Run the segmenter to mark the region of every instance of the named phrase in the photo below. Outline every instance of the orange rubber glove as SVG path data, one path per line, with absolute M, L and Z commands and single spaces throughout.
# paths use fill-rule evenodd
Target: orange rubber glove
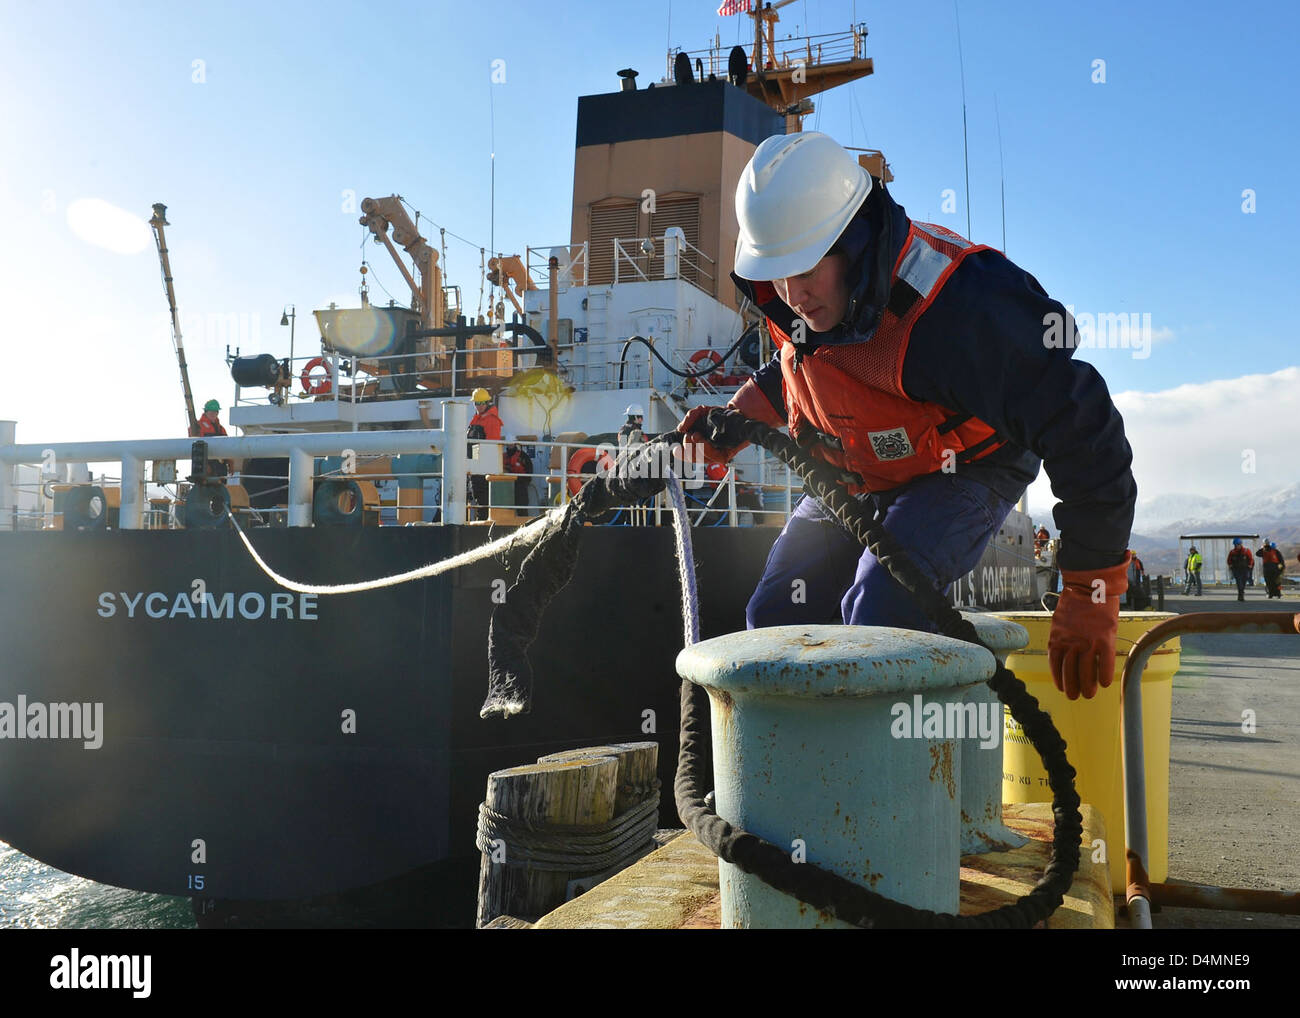
M 691 409 L 675 430 L 684 435 L 683 446 L 698 447 L 701 454 L 705 462 L 725 465 L 737 454 L 746 447 L 748 443 L 725 449 L 718 448 L 692 430 L 714 407 L 700 406 Z M 745 416 L 777 428 L 784 426 L 785 422 L 752 378 L 741 387 L 727 404 L 727 409 L 738 411 Z
M 1116 638 L 1120 599 L 1127 589 L 1127 573 L 1130 555 L 1126 553 L 1124 560 L 1115 566 L 1090 570 L 1061 570 L 1062 592 L 1054 614 L 1048 642 L 1049 663 L 1055 686 L 1071 700 L 1094 698 L 1099 687 L 1108 688 L 1113 680 Z

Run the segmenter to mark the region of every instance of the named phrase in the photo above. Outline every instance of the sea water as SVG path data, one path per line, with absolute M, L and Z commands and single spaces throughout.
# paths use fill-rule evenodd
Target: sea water
M 73 929 L 129 929 L 194 928 L 195 923 L 189 898 L 144 893 L 96 883 L 49 867 L 0 842 L 0 928 Z

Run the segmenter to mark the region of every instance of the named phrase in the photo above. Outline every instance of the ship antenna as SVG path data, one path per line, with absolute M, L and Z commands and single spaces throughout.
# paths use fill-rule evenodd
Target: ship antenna
M 1002 253 L 1006 255 L 1005 199 L 1005 178 L 1002 139 L 1000 127 L 1000 115 L 996 93 L 995 94 L 995 114 L 997 125 L 1000 169 L 1001 202 L 1002 224 Z
M 490 195 L 490 233 L 489 254 L 494 257 L 496 253 L 495 248 L 495 138 L 494 115 L 494 89 L 490 84 L 490 146 L 491 150 Z M 489 299 L 490 305 L 493 298 L 492 285 L 489 283 Z
M 971 238 L 971 219 L 969 181 L 969 167 L 967 129 L 967 114 L 964 75 L 964 59 L 962 53 L 959 16 L 957 6 L 957 0 L 953 0 L 954 4 L 954 13 L 957 25 L 957 37 L 959 53 L 959 65 L 961 77 L 963 125 L 963 146 L 965 169 L 965 183 L 967 218 L 967 240 Z

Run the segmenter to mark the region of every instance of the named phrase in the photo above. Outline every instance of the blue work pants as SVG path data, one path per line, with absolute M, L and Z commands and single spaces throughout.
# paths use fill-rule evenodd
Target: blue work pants
M 763 575 L 746 608 L 747 625 L 749 629 L 792 624 L 843 624 L 883 626 L 933 632 L 936 628 L 911 595 L 866 548 L 859 544 L 816 499 L 805 495 L 771 549 Z M 940 593 L 946 592 L 951 582 L 972 570 L 1014 505 L 983 485 L 955 474 L 937 473 L 922 477 L 890 491 L 866 496 L 867 507 Z

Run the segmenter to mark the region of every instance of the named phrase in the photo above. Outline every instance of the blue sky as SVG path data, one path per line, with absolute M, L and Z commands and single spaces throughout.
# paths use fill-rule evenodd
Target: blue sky
M 332 299 L 354 303 L 362 230 L 346 199 L 400 192 L 435 223 L 473 242 L 448 239 L 448 274 L 477 305 L 480 245 L 489 244 L 491 124 L 496 124 L 496 248 L 509 252 L 568 240 L 576 96 L 614 89 L 618 67 L 637 67 L 643 84 L 662 75 L 668 43 L 701 49 L 719 32 L 724 46 L 746 38 L 748 18 L 717 18 L 716 3 L 305 4 L 4 3 L 0 54 L 0 186 L 9 225 L 0 258 L 0 293 L 7 307 L 0 417 L 18 420 L 20 442 L 177 435 L 185 425 L 154 248 L 115 253 L 75 232 L 89 198 L 147 219 L 153 201 L 169 205 L 169 242 L 182 311 L 209 324 L 186 336 L 196 396 L 228 402 L 233 390 L 221 355 L 235 319 L 247 351 L 287 354 L 288 332 L 277 325 L 284 304 L 298 306 L 298 354 L 315 339 L 309 312 Z M 1149 314 L 1156 342 L 1145 359 L 1124 350 L 1087 350 L 1117 396 L 1145 477 L 1144 494 L 1277 487 L 1299 479 L 1300 390 L 1286 243 L 1300 234 L 1293 170 L 1300 161 L 1292 64 L 1300 17 L 1294 4 L 962 3 L 973 240 L 1002 246 L 997 106 L 1005 167 L 1007 253 L 1077 312 Z M 800 0 L 784 9 L 777 34 L 842 31 L 855 19 L 868 24 L 876 75 L 822 96 L 804 127 L 885 150 L 897 178 L 891 189 L 912 215 L 966 231 L 961 92 L 954 4 Z M 382 249 L 366 245 L 373 279 L 401 299 L 400 279 Z M 1257 449 L 1257 473 L 1241 477 L 1243 448 Z M 489 80 L 494 59 L 505 60 L 505 84 Z M 956 192 L 955 211 L 944 211 L 944 189 Z M 1176 487 L 1195 464 L 1201 481 Z

